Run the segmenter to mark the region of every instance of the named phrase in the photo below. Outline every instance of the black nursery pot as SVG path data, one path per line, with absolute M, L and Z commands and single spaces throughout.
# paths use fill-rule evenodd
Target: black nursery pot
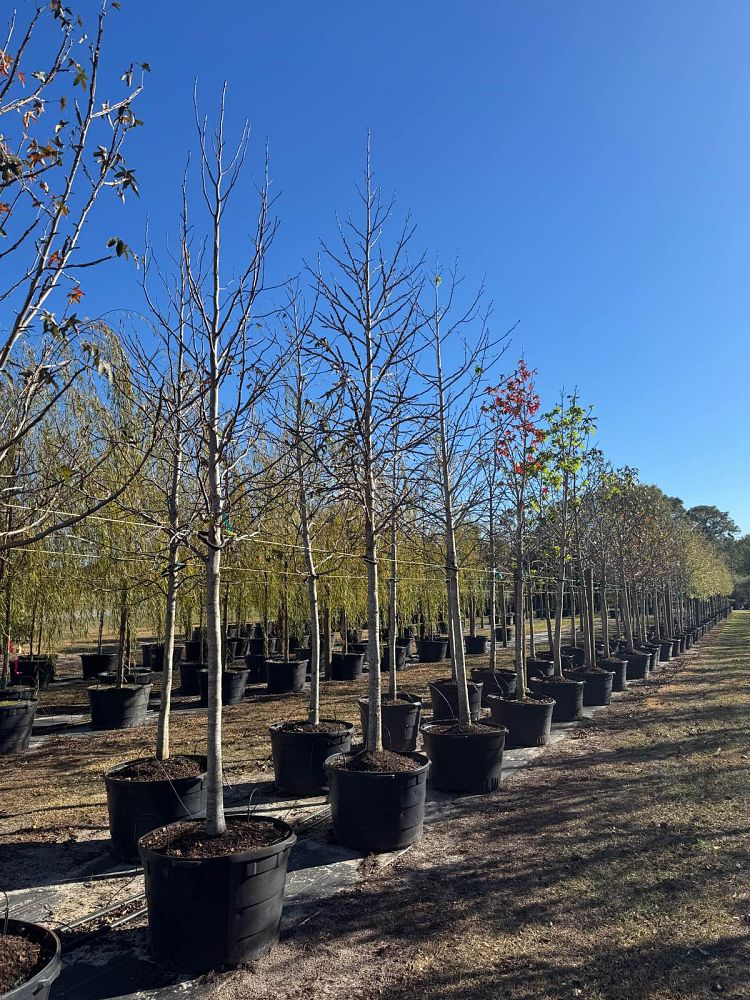
M 278 939 L 289 853 L 296 840 L 292 827 L 280 820 L 273 820 L 279 832 L 278 843 L 223 857 L 196 859 L 163 856 L 139 843 L 139 853 L 144 869 L 150 940 L 153 957 L 158 961 L 180 969 L 202 973 L 222 967 L 233 967 L 258 958 L 270 951 Z M 231 818 L 230 823 L 252 822 L 256 818 Z
M 45 656 L 17 656 L 17 671 L 13 683 L 31 683 L 43 690 L 47 688 L 55 673 L 55 662 L 53 658 Z
M 439 663 L 445 661 L 448 649 L 448 641 L 439 639 L 420 639 L 416 641 L 418 657 L 420 662 Z
M 423 831 L 426 791 L 426 783 L 429 761 L 423 754 L 409 754 L 420 765 L 419 769 L 395 773 L 368 772 L 351 770 L 341 765 L 347 761 L 346 757 L 332 757 L 325 765 L 328 783 L 334 834 L 339 843 L 364 853 L 393 851 L 407 847 L 421 838 Z
M 333 755 L 350 752 L 353 724 L 344 721 L 321 719 L 325 723 L 335 723 L 340 729 L 336 732 L 312 731 L 284 731 L 285 722 L 275 723 L 269 726 L 276 788 L 280 793 L 296 797 L 319 795 L 326 784 L 325 761 Z
M 248 653 L 245 657 L 245 664 L 249 671 L 248 682 L 252 684 L 266 682 L 266 657 L 262 654 Z
M 249 673 L 248 668 L 238 670 L 230 669 L 221 670 L 222 705 L 236 705 L 241 703 L 244 696 Z M 208 704 L 208 670 L 204 668 L 198 671 L 200 702 L 205 708 Z
M 465 636 L 464 641 L 465 651 L 467 655 L 487 655 L 489 640 L 485 637 L 477 636 Z
M 180 675 L 181 679 L 180 694 L 187 696 L 195 696 L 200 694 L 199 672 L 202 668 L 198 662 L 185 660 L 180 663 Z
M 155 828 L 198 815 L 205 810 L 207 794 L 206 775 L 206 757 L 193 756 L 203 772 L 196 777 L 168 778 L 142 781 L 122 779 L 119 772 L 138 761 L 131 761 L 119 765 L 104 773 L 104 779 L 106 788 L 111 846 L 114 855 L 124 860 L 138 860 L 138 839 Z
M 659 642 L 661 651 L 660 654 L 660 662 L 667 662 L 672 658 L 673 642 L 671 638 L 660 639 Z
M 61 971 L 61 941 L 55 933 L 39 924 L 9 918 L 4 923 L 4 930 L 10 935 L 20 936 L 40 946 L 40 959 L 44 964 L 33 976 L 3 995 L 3 1000 L 49 1000 L 51 988 Z
M 408 645 L 402 644 L 396 644 L 396 664 L 397 672 L 405 668 L 408 649 Z M 386 644 L 381 657 L 381 672 L 390 672 L 390 651 Z
M 651 657 L 649 653 L 644 651 L 625 651 L 621 655 L 627 662 L 626 674 L 627 680 L 645 679 L 648 677 L 650 661 Z
M 583 704 L 589 707 L 602 706 L 610 704 L 613 685 L 614 672 L 607 670 L 585 671 L 572 671 L 569 675 L 573 678 L 584 681 Z
M 0 754 L 13 754 L 25 752 L 28 748 L 32 732 L 34 720 L 38 704 L 37 699 L 32 697 L 10 697 L 10 704 L 0 705 Z
M 585 685 L 583 679 L 576 677 L 570 680 L 557 678 L 543 679 L 529 679 L 529 688 L 536 695 L 543 698 L 550 698 L 554 699 L 554 704 L 551 718 L 552 722 L 571 722 L 580 718 L 585 700 Z
M 269 693 L 279 694 L 303 691 L 305 683 L 307 666 L 307 660 L 282 661 L 266 660 L 266 680 Z
M 513 698 L 517 689 L 517 678 L 515 672 L 504 670 L 493 671 L 488 668 L 472 668 L 470 672 L 471 679 L 474 683 L 482 685 L 482 692 L 481 703 L 483 707 L 489 707 L 488 696 L 494 694 L 509 698 Z
M 644 651 L 648 653 L 650 657 L 649 669 L 653 671 L 657 668 L 660 661 L 661 649 L 661 645 L 658 643 L 646 643 L 639 647 L 639 651 Z
M 397 705 L 384 699 L 381 703 L 382 737 L 384 749 L 400 752 L 413 752 L 416 748 L 422 708 L 422 700 L 407 694 L 397 694 Z M 361 697 L 358 702 L 363 733 L 365 742 L 369 726 L 369 700 Z
M 511 701 L 492 694 L 489 699 L 492 721 L 508 728 L 505 746 L 509 748 L 543 746 L 549 741 L 554 703 L 553 699 L 545 700 L 538 697 L 521 701 Z
M 573 668 L 581 667 L 584 665 L 586 656 L 584 648 L 569 645 L 561 647 L 561 653 L 571 659 Z
M 331 679 L 338 681 L 352 681 L 362 677 L 364 653 L 350 652 L 345 653 L 337 652 L 331 654 Z
M 150 646 L 149 659 L 149 664 L 146 664 L 144 654 L 144 666 L 150 665 L 151 670 L 159 672 L 164 670 L 164 643 L 160 644 L 153 644 Z M 182 645 L 175 645 L 173 651 L 173 668 L 179 665 L 182 659 L 184 648 Z M 144 646 L 144 650 L 148 647 Z
M 432 721 L 454 721 L 458 719 L 458 688 L 455 681 L 448 679 L 442 679 L 428 683 L 431 698 L 432 716 Z M 482 700 L 482 684 L 471 681 L 467 683 L 468 690 L 470 717 L 473 722 L 479 719 Z
M 554 665 L 553 661 L 545 659 L 535 658 L 528 657 L 526 661 L 527 674 L 530 678 L 534 676 L 545 678 L 551 678 L 554 673 Z
M 503 751 L 508 730 L 504 726 L 489 722 L 478 723 L 487 733 L 439 733 L 442 724 L 428 723 L 421 727 L 424 742 L 425 752 L 430 761 L 430 783 L 435 790 L 468 794 L 486 794 L 500 788 Z
M 598 665 L 604 669 L 613 673 L 612 692 L 621 692 L 625 690 L 627 686 L 627 662 L 620 658 L 601 659 Z
M 91 713 L 91 729 L 96 730 L 108 730 L 138 727 L 145 722 L 151 685 L 126 685 L 120 688 L 107 685 L 89 687 L 88 691 Z
M 83 679 L 90 679 L 94 678 L 101 672 L 117 672 L 118 654 L 115 652 L 107 652 L 105 653 L 84 653 L 80 655 L 82 666 Z
M 207 642 L 193 639 L 184 643 L 184 648 L 185 652 L 184 659 L 190 662 L 206 662 L 208 651 L 207 646 Z

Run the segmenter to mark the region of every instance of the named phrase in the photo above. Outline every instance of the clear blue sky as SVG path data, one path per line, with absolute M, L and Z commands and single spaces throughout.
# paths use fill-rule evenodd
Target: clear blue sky
M 361 173 L 365 129 L 372 128 L 377 178 L 418 221 L 417 244 L 446 261 L 458 253 L 469 283 L 485 280 L 498 330 L 519 321 L 508 365 L 522 352 L 538 370 L 546 403 L 563 387 L 577 387 L 598 412 L 601 445 L 615 464 L 636 464 L 643 477 L 690 504 L 711 503 L 729 511 L 750 532 L 750 497 L 748 396 L 750 267 L 750 4 L 745 0 L 666 0 L 621 4 L 574 0 L 481 0 L 463 4 L 434 0 L 219 2 L 124 0 L 110 39 L 116 65 L 142 58 L 154 67 L 138 110 L 146 125 L 128 157 L 141 182 L 141 202 L 108 217 L 103 226 L 139 245 L 146 211 L 156 243 L 174 222 L 184 155 L 193 141 L 191 91 L 197 75 L 204 108 L 212 108 L 224 78 L 229 82 L 230 121 L 250 118 L 256 140 L 252 169 L 259 167 L 262 144 L 267 136 L 282 228 L 274 252 L 275 273 L 296 272 L 303 257 L 314 257 L 318 235 L 330 235 L 334 213 L 353 203 L 353 185 Z M 87 298 L 88 309 L 138 300 L 122 269 L 100 276 Z

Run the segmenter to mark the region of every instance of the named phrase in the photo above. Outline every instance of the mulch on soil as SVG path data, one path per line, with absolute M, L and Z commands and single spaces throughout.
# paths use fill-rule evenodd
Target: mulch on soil
M 163 761 L 153 758 L 144 758 L 136 761 L 118 771 L 115 777 L 119 780 L 134 781 L 166 781 L 197 777 L 204 773 L 205 769 L 195 758 L 179 755 Z
M 397 773 L 403 773 L 418 769 L 424 765 L 411 757 L 387 750 L 378 752 L 362 751 L 347 755 L 342 755 L 329 759 L 328 763 L 333 766 L 350 771 L 388 774 Z
M 258 817 L 228 819 L 226 832 L 219 836 L 208 836 L 201 822 L 186 822 L 160 828 L 144 836 L 142 844 L 164 856 L 197 859 L 225 857 L 278 843 L 286 836 L 271 819 Z
M 40 970 L 44 963 L 41 946 L 37 943 L 29 940 L 22 936 L 13 934 L 0 935 L 0 994 L 4 994 L 19 985 L 27 981 Z

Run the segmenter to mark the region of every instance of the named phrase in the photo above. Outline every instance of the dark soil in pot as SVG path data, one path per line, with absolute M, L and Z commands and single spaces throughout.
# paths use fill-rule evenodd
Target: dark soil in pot
M 245 693 L 249 671 L 246 667 L 242 669 L 226 669 L 221 671 L 222 705 L 236 705 L 241 703 Z M 208 706 L 208 670 L 204 668 L 198 671 L 198 676 L 200 692 L 200 702 L 203 707 Z
M 416 641 L 418 658 L 420 662 L 439 663 L 444 662 L 446 658 L 448 649 L 448 641 L 439 639 L 420 639 Z
M 102 653 L 84 653 L 80 656 L 82 664 L 82 673 L 84 679 L 91 679 L 96 677 L 99 672 L 116 672 L 118 661 L 118 654 L 115 652 L 104 652 Z
M 331 758 L 326 764 L 334 834 L 339 843 L 365 853 L 391 851 L 406 847 L 422 838 L 429 759 L 420 754 L 402 755 L 389 751 L 378 754 L 363 753 L 343 755 Z
M 291 827 L 280 820 L 258 816 L 228 818 L 226 833 L 220 837 L 207 837 L 200 822 L 184 822 L 156 829 L 139 840 L 139 852 L 144 869 L 151 949 L 156 960 L 186 971 L 203 972 L 222 967 L 234 967 L 265 955 L 278 940 L 289 852 L 297 839 Z
M 384 697 L 381 702 L 382 736 L 384 749 L 399 752 L 413 752 L 416 748 L 422 708 L 422 701 L 414 696 L 405 693 L 397 695 L 395 702 Z M 361 697 L 358 701 L 364 739 L 367 738 L 369 714 L 369 700 Z
M 317 726 L 305 720 L 275 723 L 269 727 L 271 742 L 276 790 L 290 796 L 309 796 L 321 794 L 326 784 L 325 761 L 334 754 L 347 753 L 351 750 L 352 724 L 341 720 L 322 719 Z
M 0 995 L 18 1000 L 48 1000 L 53 982 L 58 978 L 61 968 L 61 943 L 56 934 L 41 925 L 13 919 L 3 921 L 3 932 L 0 936 Z
M 37 698 L 25 696 L 26 697 L 10 697 L 4 702 L 0 702 L 0 754 L 9 754 L 24 753 L 28 748 L 31 736 L 38 703 Z
M 553 722 L 569 722 L 577 720 L 581 717 L 582 710 L 584 703 L 584 679 L 562 677 L 554 678 L 536 679 L 530 678 L 528 683 L 530 689 L 534 694 L 543 698 L 552 698 L 555 702 L 551 718 Z
M 336 652 L 331 654 L 331 676 L 332 680 L 341 681 L 352 681 L 357 679 L 362 676 L 363 669 L 364 653 L 348 652 L 346 653 Z
M 613 673 L 612 692 L 621 692 L 625 690 L 627 686 L 627 662 L 620 658 L 604 658 L 598 662 L 600 667 Z
M 105 772 L 104 779 L 107 792 L 110 837 L 114 856 L 127 860 L 138 859 L 138 839 L 158 827 L 200 814 L 206 807 L 206 758 L 199 756 L 176 756 L 163 761 L 152 758 L 143 758 L 122 764 Z
M 293 692 L 299 692 L 304 689 L 307 669 L 307 661 L 286 661 L 266 660 L 266 680 L 269 693 L 279 694 Z
M 106 730 L 138 727 L 145 722 L 151 685 L 146 685 L 124 685 L 120 687 L 105 685 L 94 685 L 88 688 L 88 694 L 91 712 L 91 727 L 95 730 Z
M 428 683 L 431 698 L 432 716 L 433 721 L 458 720 L 458 685 L 450 678 L 443 678 Z M 468 684 L 469 707 L 471 720 L 476 721 L 480 716 L 482 697 L 482 684 L 471 681 Z
M 468 724 L 435 722 L 423 725 L 421 729 L 424 741 L 425 752 L 430 761 L 430 783 L 435 790 L 468 794 L 486 794 L 500 787 L 503 750 L 508 730 L 504 726 L 489 722 L 480 722 Z
M 507 728 L 506 748 L 542 746 L 549 740 L 554 703 L 553 699 L 540 697 L 527 698 L 523 701 L 513 701 L 493 695 L 489 697 L 492 721 Z
M 472 668 L 470 672 L 471 679 L 474 683 L 482 685 L 481 703 L 483 707 L 489 707 L 488 696 L 494 694 L 509 698 L 514 698 L 517 687 L 517 678 L 515 672 L 507 670 L 501 670 L 493 671 L 488 668 Z
M 489 638 L 478 636 L 466 636 L 464 639 L 464 647 L 467 655 L 487 655 L 489 644 Z

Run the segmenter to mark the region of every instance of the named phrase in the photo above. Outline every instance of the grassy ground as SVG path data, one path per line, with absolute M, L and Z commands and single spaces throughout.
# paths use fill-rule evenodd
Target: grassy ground
M 739 612 L 705 639 L 700 649 L 669 665 L 579 731 L 578 737 L 558 744 L 492 796 L 463 801 L 459 813 L 431 826 L 423 842 L 383 875 L 326 902 L 319 913 L 252 969 L 217 978 L 202 995 L 229 1000 L 362 997 L 389 1000 L 484 998 L 496 1000 L 675 1000 L 750 997 L 750 788 L 748 722 L 750 706 L 750 613 Z

